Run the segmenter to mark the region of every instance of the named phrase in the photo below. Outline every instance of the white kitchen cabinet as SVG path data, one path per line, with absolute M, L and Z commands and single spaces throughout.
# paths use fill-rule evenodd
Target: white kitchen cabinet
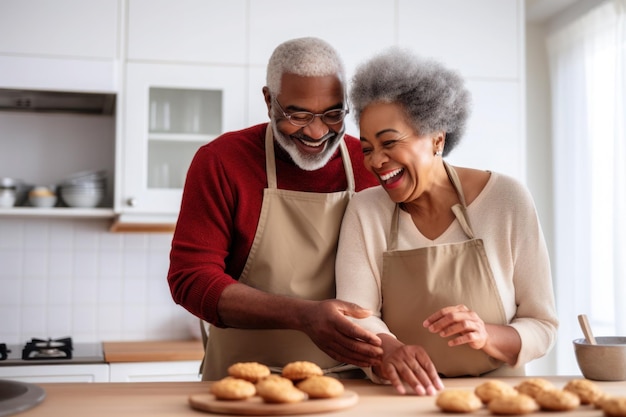
M 31 89 L 66 91 L 115 91 L 117 82 L 116 61 L 119 57 L 119 22 L 120 0 L 92 0 L 87 2 L 80 0 L 0 0 L 0 71 L 1 76 L 0 88 Z
M 6 366 L 0 367 L 0 379 L 5 379 L 14 380 L 31 383 L 43 383 L 66 382 L 80 383 L 103 382 L 109 382 L 109 364 L 81 364 L 71 365 L 61 364 L 59 365 L 37 365 L 15 366 Z
M 197 148 L 212 140 L 224 131 L 238 129 L 245 125 L 246 74 L 244 67 L 178 65 L 131 63 L 126 65 L 126 86 L 123 96 L 121 121 L 122 133 L 118 139 L 118 145 L 121 152 L 117 167 L 120 183 L 116 190 L 115 208 L 122 222 L 149 222 L 151 218 L 163 222 L 175 222 L 180 205 L 183 184 L 189 164 Z
M 114 59 L 117 54 L 119 0 L 53 0 L 0 0 L 0 53 L 7 54 L 34 55 L 53 57 L 103 59 Z
M 55 91 L 63 92 L 112 93 L 117 91 L 119 81 L 117 77 L 117 63 L 113 60 L 97 60 L 52 58 L 36 56 L 9 56 L 0 54 L 0 88 L 7 89 Z
M 200 381 L 201 379 L 199 372 L 201 361 L 176 361 L 152 362 L 110 363 L 110 382 L 160 382 L 183 381 Z
M 78 209 L 63 207 L 48 209 L 35 209 L 31 207 L 13 207 L 0 210 L 0 216 L 108 218 L 112 217 L 115 145 L 115 125 L 114 104 L 118 86 L 121 0 L 92 0 L 88 2 L 80 0 L 0 0 L 0 100 L 4 111 L 0 113 L 0 124 L 2 128 L 0 164 L 3 176 L 19 179 L 28 185 L 56 185 L 68 175 L 88 170 L 106 170 L 109 183 L 106 197 L 97 209 Z M 108 103 L 100 109 L 87 109 L 94 98 Z M 60 93 L 66 94 L 63 104 L 59 104 Z M 52 100 L 50 91 L 57 95 Z M 70 99 L 66 93 L 73 93 Z M 66 106 L 71 102 L 71 110 Z
M 199 373 L 201 361 L 197 360 L 183 361 L 139 362 L 100 364 L 52 365 L 6 366 L 0 367 L 0 379 L 6 379 L 32 383 L 46 383 L 69 382 L 77 383 L 108 382 L 157 382 L 190 381 L 200 381 L 201 377 Z
M 131 61 L 160 61 L 184 63 L 217 63 L 244 64 L 246 60 L 247 42 L 246 0 L 176 0 L 128 0 L 128 44 L 127 59 Z

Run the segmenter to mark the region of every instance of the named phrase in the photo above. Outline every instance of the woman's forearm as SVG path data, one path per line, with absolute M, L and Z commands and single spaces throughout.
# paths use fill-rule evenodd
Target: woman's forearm
M 513 327 L 506 325 L 485 324 L 486 329 L 489 337 L 485 345 L 482 350 L 490 356 L 506 363 L 511 366 L 516 363 L 521 347 L 521 339 L 519 334 Z

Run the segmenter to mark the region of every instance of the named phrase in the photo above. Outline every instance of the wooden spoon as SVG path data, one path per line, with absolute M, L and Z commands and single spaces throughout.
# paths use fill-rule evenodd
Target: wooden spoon
M 582 314 L 578 315 L 578 320 L 581 328 L 584 334 L 586 339 L 590 344 L 595 345 L 597 344 L 595 337 L 594 338 L 593 333 L 587 317 L 585 314 Z

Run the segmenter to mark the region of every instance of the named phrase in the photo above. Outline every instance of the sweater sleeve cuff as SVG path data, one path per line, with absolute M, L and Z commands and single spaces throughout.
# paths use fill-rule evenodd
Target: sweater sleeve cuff
M 206 296 L 203 302 L 203 310 L 202 310 L 204 317 L 207 317 L 209 323 L 219 328 L 227 328 L 228 326 L 224 323 L 219 315 L 218 303 L 222 293 L 229 286 L 237 283 L 237 280 L 225 280 L 219 282 L 219 284 L 212 287 L 210 292 Z
M 544 335 L 540 330 L 521 322 L 514 322 L 510 324 L 518 333 L 521 339 L 522 343 L 516 362 L 513 366 L 515 368 L 522 366 L 533 360 L 543 356 L 551 349 L 553 342 L 550 341 L 549 335 Z

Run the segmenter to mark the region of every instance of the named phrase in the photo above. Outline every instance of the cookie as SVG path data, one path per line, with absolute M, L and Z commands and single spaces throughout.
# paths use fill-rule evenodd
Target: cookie
M 285 389 L 289 389 L 295 387 L 292 381 L 279 375 L 275 374 L 271 374 L 257 382 L 256 385 L 257 393 L 262 396 L 265 389 L 270 389 L 270 390 L 282 388 Z
M 327 376 L 312 376 L 303 380 L 297 384 L 297 388 L 301 390 L 307 394 L 309 398 L 330 398 L 337 397 L 343 394 L 344 390 L 343 384 L 337 379 Z
M 491 413 L 495 415 L 521 415 L 530 413 L 539 410 L 539 406 L 535 399 L 525 394 L 520 394 L 516 393 L 511 395 L 502 395 L 492 399 L 488 404 L 488 408 Z
M 494 399 L 504 395 L 517 395 L 518 393 L 516 389 L 512 386 L 502 381 L 498 380 L 489 380 L 483 383 L 482 383 L 475 388 L 474 392 L 481 400 L 485 404 L 487 404 Z
M 604 402 L 614 397 L 610 396 L 612 395 L 602 392 L 599 397 L 595 400 L 593 404 L 596 409 L 602 409 L 603 407 Z
M 603 401 L 602 405 L 602 409 L 605 416 L 610 417 L 626 417 L 626 397 L 612 397 L 614 398 L 609 398 Z
M 228 374 L 233 377 L 246 380 L 255 383 L 259 380 L 269 375 L 270 375 L 270 369 L 265 365 L 261 364 L 257 362 L 240 362 L 232 365 L 228 368 Z
M 544 390 L 549 389 L 554 389 L 555 387 L 551 382 L 545 379 L 541 378 L 530 378 L 522 381 L 515 387 L 519 393 L 525 394 L 530 396 L 536 399 L 538 393 Z
M 541 409 L 548 411 L 568 411 L 577 408 L 580 404 L 580 400 L 577 395 L 569 391 L 554 388 L 552 389 L 546 389 L 538 393 L 535 398 Z
M 250 382 L 245 380 L 232 377 L 229 376 L 213 383 L 210 388 L 210 392 L 219 400 L 243 400 L 251 397 L 256 394 L 256 387 Z
M 482 402 L 478 396 L 471 391 L 459 390 L 447 390 L 438 394 L 435 405 L 445 412 L 458 413 L 469 413 L 477 410 L 482 407 Z
M 602 396 L 602 392 L 598 385 L 591 381 L 586 379 L 575 379 L 567 382 L 563 389 L 572 392 L 577 395 L 580 399 L 581 404 L 593 404 Z
M 296 361 L 287 364 L 282 371 L 282 376 L 291 380 L 296 381 L 304 379 L 311 376 L 319 376 L 323 375 L 322 369 L 316 364 L 311 362 L 305 361 Z
M 275 374 L 272 374 L 260 380 L 256 385 L 257 394 L 262 398 L 264 402 L 271 403 L 293 403 L 302 401 L 307 398 L 306 394 L 302 391 L 296 388 L 291 380 Z

